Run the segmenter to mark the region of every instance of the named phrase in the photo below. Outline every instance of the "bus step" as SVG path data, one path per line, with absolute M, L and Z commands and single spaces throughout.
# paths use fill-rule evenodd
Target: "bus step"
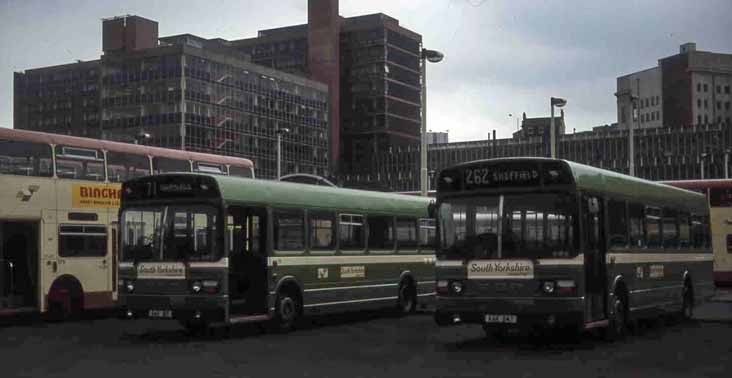
M 229 318 L 229 323 L 232 324 L 248 323 L 261 322 L 269 320 L 270 316 L 266 314 L 260 315 L 251 315 L 237 316 L 233 316 Z

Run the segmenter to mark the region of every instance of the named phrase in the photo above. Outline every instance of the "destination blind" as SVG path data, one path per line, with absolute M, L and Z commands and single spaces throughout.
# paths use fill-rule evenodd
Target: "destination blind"
M 530 164 L 523 162 L 506 162 L 500 163 L 492 162 L 484 164 L 476 164 L 444 172 L 441 177 L 439 189 L 446 191 L 488 189 L 511 187 L 538 187 L 542 185 L 552 185 L 569 184 L 573 182 L 570 171 L 560 162 L 549 162 L 541 164 Z

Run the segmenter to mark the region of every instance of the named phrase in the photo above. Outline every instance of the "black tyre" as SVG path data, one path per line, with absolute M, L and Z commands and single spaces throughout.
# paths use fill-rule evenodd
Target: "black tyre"
M 417 303 L 416 289 L 415 288 L 411 281 L 406 280 L 401 283 L 399 287 L 397 307 L 397 311 L 399 315 L 406 315 L 412 313 L 416 311 Z
M 288 332 L 294 329 L 301 314 L 301 303 L 299 297 L 290 291 L 286 290 L 280 292 L 277 297 L 275 305 L 275 315 L 272 323 L 271 330 L 278 332 Z

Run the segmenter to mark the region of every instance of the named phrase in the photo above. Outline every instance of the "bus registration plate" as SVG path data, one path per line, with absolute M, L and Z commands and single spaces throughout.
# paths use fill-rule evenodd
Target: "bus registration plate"
M 517 322 L 517 316 L 515 315 L 502 315 L 490 314 L 486 314 L 485 317 L 485 322 L 488 323 L 503 323 L 516 324 Z
M 149 310 L 147 315 L 151 318 L 172 318 L 172 311 L 170 310 Z

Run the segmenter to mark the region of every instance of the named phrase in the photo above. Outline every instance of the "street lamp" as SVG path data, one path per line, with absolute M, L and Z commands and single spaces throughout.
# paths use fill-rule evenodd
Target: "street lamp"
M 515 118 L 517 127 L 517 131 L 520 130 L 519 125 L 519 117 L 513 117 L 513 115 L 514 114 L 510 113 L 508 115 L 509 118 Z
M 276 130 L 277 138 L 277 179 L 279 180 L 281 176 L 281 145 L 282 135 L 290 132 L 289 128 L 279 128 Z
M 427 121 L 426 106 L 426 62 L 435 63 L 441 62 L 445 55 L 438 51 L 425 49 L 421 49 L 421 73 L 422 77 L 421 104 L 422 111 L 420 155 L 420 190 L 422 196 L 427 196 L 428 188 L 427 156 L 426 125 Z
M 552 97 L 550 99 L 551 108 L 550 129 L 550 158 L 556 158 L 556 133 L 554 123 L 554 108 L 555 106 L 560 108 L 565 106 L 567 102 L 565 99 Z
M 700 154 L 700 160 L 699 158 L 700 164 L 700 171 L 701 175 L 700 179 L 703 180 L 704 180 L 704 161 L 709 154 L 705 152 Z

